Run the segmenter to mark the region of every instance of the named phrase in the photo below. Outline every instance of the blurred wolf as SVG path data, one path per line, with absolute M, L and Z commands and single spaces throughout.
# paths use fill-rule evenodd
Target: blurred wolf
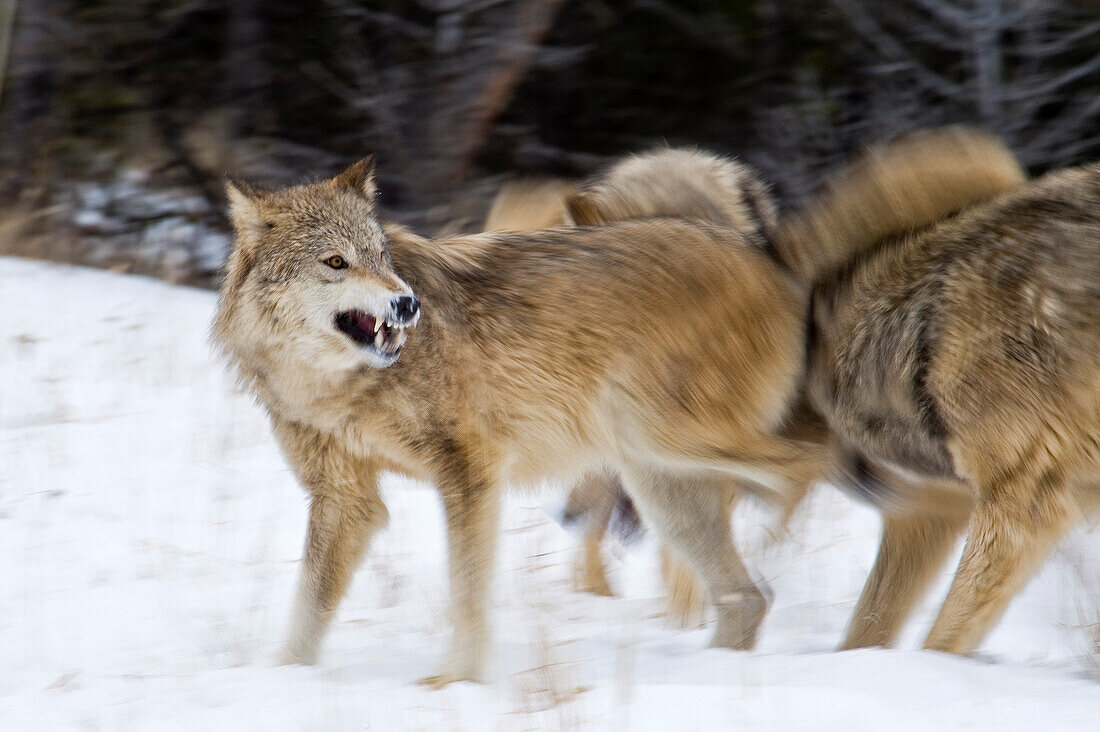
M 767 187 L 753 169 L 735 160 L 694 148 L 659 148 L 648 152 L 627 156 L 602 174 L 583 184 L 573 191 L 565 189 L 565 206 L 573 224 L 587 226 L 634 219 L 675 218 L 701 221 L 744 232 L 752 246 L 770 251 L 769 237 L 777 222 L 776 206 Z
M 566 209 L 566 200 L 577 192 L 576 187 L 567 181 L 550 178 L 546 179 L 528 179 L 509 181 L 501 188 L 491 205 L 484 224 L 484 232 L 496 232 L 528 233 L 573 223 Z
M 851 484 L 886 513 L 880 553 L 849 628 L 844 648 L 890 643 L 969 519 L 968 539 L 953 584 L 924 646 L 961 655 L 973 651 L 1064 533 L 1100 496 L 1100 201 L 1100 165 L 1061 171 L 1027 184 L 1016 160 L 996 141 L 973 132 L 951 129 L 915 136 L 873 151 L 834 179 L 800 213 L 787 218 L 775 240 L 779 255 L 814 288 L 808 352 L 808 392 L 845 452 Z
M 227 187 L 236 237 L 212 336 L 267 411 L 285 455 L 311 498 L 302 577 L 286 658 L 310 663 L 356 566 L 387 513 L 376 487 L 379 472 L 387 469 L 432 482 L 441 493 L 448 528 L 453 634 L 442 672 L 428 681 L 434 685 L 482 677 L 487 649 L 489 594 L 502 487 L 573 478 L 604 466 L 617 470 L 643 515 L 702 578 L 718 617 L 712 644 L 740 649 L 752 645 L 767 603 L 733 549 L 727 510 L 736 479 L 747 480 L 780 502 L 819 475 L 829 455 L 821 446 L 776 437 L 803 380 L 806 296 L 791 277 L 736 230 L 672 219 L 624 222 L 601 227 L 552 229 L 532 235 L 488 234 L 434 242 L 378 220 L 374 208 L 373 165 L 363 160 L 333 179 L 268 193 L 232 181 Z
M 1076 515 L 1097 503 L 1098 467 L 1098 336 L 1093 313 L 1100 288 L 1097 268 L 1100 227 L 1100 167 L 1066 171 L 1029 185 L 1016 159 L 998 140 L 973 130 L 954 128 L 921 133 L 872 149 L 841 173 L 830 178 L 808 205 L 785 217 L 769 243 L 771 251 L 814 295 L 809 339 L 809 393 L 813 408 L 825 414 L 847 469 L 841 481 L 884 511 L 883 543 L 842 647 L 890 644 L 969 519 L 970 538 L 951 591 L 925 644 L 930 648 L 964 654 L 975 647 Z M 599 213 L 599 207 L 565 202 L 571 217 L 589 224 L 628 216 L 630 212 Z
M 599 225 L 613 221 L 670 217 L 709 222 L 741 232 L 754 247 L 768 250 L 770 233 L 777 225 L 776 209 L 767 187 L 750 168 L 732 159 L 692 148 L 662 148 L 627 156 L 596 177 L 577 186 L 560 180 L 523 180 L 506 183 L 494 201 L 484 224 L 486 231 L 532 232 L 557 225 Z M 630 532 L 634 531 L 633 507 L 614 471 L 600 470 L 587 475 L 571 489 L 565 512 L 566 521 L 584 523 L 584 536 L 574 573 L 576 589 L 600 595 L 612 595 L 601 553 L 601 545 L 611 524 Z M 693 571 L 662 543 L 660 562 L 670 618 L 683 627 L 696 626 L 703 618 L 705 598 Z

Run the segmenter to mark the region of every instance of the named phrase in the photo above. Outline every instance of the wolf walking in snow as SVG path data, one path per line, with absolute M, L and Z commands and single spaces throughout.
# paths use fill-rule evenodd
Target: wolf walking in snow
M 778 255 L 814 290 L 808 341 L 808 393 L 813 407 L 824 416 L 840 449 L 850 483 L 885 512 L 884 531 L 879 555 L 850 625 L 844 647 L 889 644 L 947 556 L 959 533 L 968 526 L 966 545 L 948 595 L 925 644 L 930 649 L 965 654 L 973 650 L 1070 526 L 1100 498 L 1100 177 L 1100 164 L 1057 172 L 1029 184 L 1012 155 L 995 140 L 963 129 L 922 133 L 873 150 L 829 181 L 816 198 L 782 223 L 775 239 Z
M 267 193 L 236 182 L 228 186 L 236 238 L 214 326 L 214 339 L 268 412 L 278 442 L 311 499 L 301 583 L 286 658 L 311 663 L 355 568 L 387 515 L 377 489 L 378 474 L 387 469 L 429 481 L 439 488 L 448 525 L 453 637 L 436 684 L 483 677 L 488 643 L 488 606 L 501 494 L 506 485 L 572 478 L 605 465 L 619 472 L 625 487 L 660 536 L 699 573 L 718 618 L 712 644 L 740 649 L 752 645 L 767 603 L 733 549 L 727 510 L 739 479 L 782 501 L 819 475 L 828 456 L 823 446 L 777 437 L 803 381 L 806 293 L 765 251 L 752 233 L 702 222 L 662 219 L 549 230 L 530 235 L 487 234 L 433 242 L 377 219 L 371 162 L 362 161 L 330 180 Z
M 775 227 L 769 250 L 814 292 L 807 358 L 809 408 L 790 424 L 802 426 L 804 440 L 826 439 L 816 415 L 825 415 L 845 471 L 839 478 L 885 512 L 881 550 L 853 618 L 843 647 L 890 643 L 969 520 L 969 539 L 955 582 L 927 642 L 929 648 L 959 653 L 972 651 L 1075 517 L 1097 502 L 1099 429 L 1098 333 L 1092 313 L 1099 293 L 1100 167 L 1063 172 L 1027 186 L 1018 162 L 1000 142 L 977 131 L 952 128 L 921 133 L 873 148 L 846 169 L 828 179 L 818 195 Z M 564 205 L 573 221 L 594 224 L 652 214 L 655 200 L 667 203 L 684 194 L 675 210 L 707 211 L 707 192 L 677 184 L 676 163 L 624 179 L 632 183 L 612 191 L 610 207 L 584 193 L 567 195 Z
M 520 180 L 507 183 L 496 196 L 485 221 L 485 230 L 527 233 L 559 225 L 598 225 L 613 221 L 667 217 L 705 221 L 745 233 L 762 252 L 767 249 L 770 233 L 776 225 L 776 210 L 768 189 L 752 170 L 737 161 L 697 149 L 659 148 L 623 158 L 602 173 L 578 185 L 559 180 Z M 584 534 L 574 573 L 576 589 L 602 595 L 612 595 L 600 549 L 614 515 L 628 515 L 634 510 L 615 472 L 605 469 L 588 474 L 571 489 L 566 510 L 568 518 L 584 522 Z M 663 542 L 661 546 L 661 572 L 666 591 L 669 618 L 685 627 L 697 625 L 703 616 L 705 599 L 694 572 Z

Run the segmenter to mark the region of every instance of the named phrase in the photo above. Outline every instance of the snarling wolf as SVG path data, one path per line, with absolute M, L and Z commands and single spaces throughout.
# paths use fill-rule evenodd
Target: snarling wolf
M 642 514 L 702 578 L 718 617 L 712 644 L 742 649 L 753 642 L 766 602 L 734 551 L 726 507 L 739 479 L 780 500 L 816 478 L 829 457 L 822 447 L 776 436 L 803 380 L 807 295 L 781 267 L 736 229 L 670 218 L 543 231 L 532 235 L 480 235 L 433 242 L 378 219 L 374 206 L 373 164 L 364 160 L 332 179 L 268 193 L 232 181 L 227 187 L 236 236 L 214 326 L 214 339 L 269 414 L 276 438 L 311 499 L 300 588 L 286 658 L 310 663 L 358 562 L 387 515 L 376 486 L 380 470 L 391 470 L 434 483 L 442 497 L 448 530 L 453 636 L 442 671 L 431 684 L 482 678 L 487 653 L 489 588 L 503 486 L 572 478 L 605 465 L 617 471 Z
M 1066 530 L 1096 500 L 1100 477 L 1100 178 L 1100 165 L 1056 172 L 1029 184 L 1011 154 L 994 139 L 962 129 L 924 133 L 872 151 L 829 182 L 801 212 L 787 218 L 774 240 L 780 257 L 814 288 L 808 343 L 808 394 L 844 452 L 848 481 L 886 513 L 880 553 L 849 628 L 844 647 L 891 643 L 915 602 L 947 557 L 960 531 L 970 522 L 965 549 L 948 595 L 925 643 L 928 649 L 964 654 L 973 651 Z
M 574 184 L 559 180 L 520 180 L 507 183 L 494 200 L 485 223 L 485 231 L 532 232 L 555 225 L 600 225 L 616 221 L 665 217 L 704 221 L 736 230 L 761 251 L 768 251 L 769 239 L 777 224 L 776 208 L 767 187 L 752 169 L 732 159 L 694 148 L 661 148 L 625 157 L 585 182 Z M 630 522 L 612 519 L 632 515 L 633 507 L 614 471 L 602 470 L 588 474 L 571 489 L 566 510 L 567 519 L 584 524 L 583 542 L 574 573 L 576 589 L 602 595 L 612 595 L 600 548 L 613 522 L 618 529 L 630 528 Z M 666 545 L 661 544 L 660 563 L 670 620 L 684 628 L 698 625 L 703 616 L 706 600 L 693 571 Z

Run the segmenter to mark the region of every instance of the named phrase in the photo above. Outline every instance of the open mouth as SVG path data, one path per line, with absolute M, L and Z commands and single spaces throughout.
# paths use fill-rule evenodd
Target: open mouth
M 385 358 L 396 358 L 406 338 L 405 327 L 360 310 L 352 310 L 338 313 L 335 318 L 335 327 L 361 346 L 372 349 Z

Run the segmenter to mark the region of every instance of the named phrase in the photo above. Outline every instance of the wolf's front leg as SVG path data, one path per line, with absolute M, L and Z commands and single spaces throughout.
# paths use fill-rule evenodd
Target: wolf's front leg
M 904 623 L 945 562 L 966 522 L 966 514 L 939 516 L 884 516 L 882 535 L 878 556 L 867 580 L 849 625 L 841 650 L 893 644 Z
M 490 642 L 489 613 L 491 602 L 491 586 L 495 560 L 500 508 L 500 488 L 492 481 L 469 477 L 459 485 L 440 484 L 448 530 L 452 637 L 441 674 L 423 679 L 423 683 L 438 688 L 457 681 L 482 681 Z
M 314 494 L 311 501 L 305 550 L 297 597 L 291 621 L 290 636 L 282 658 L 283 663 L 315 663 L 323 637 L 374 533 L 386 523 L 386 509 L 375 492 L 373 501 L 347 500 L 345 496 L 336 497 Z
M 322 436 L 297 430 L 277 430 L 287 456 L 311 497 L 303 561 L 288 643 L 281 657 L 283 663 L 315 664 L 322 639 L 373 535 L 387 523 L 388 513 L 377 490 L 377 470 L 371 463 L 348 453 Z

